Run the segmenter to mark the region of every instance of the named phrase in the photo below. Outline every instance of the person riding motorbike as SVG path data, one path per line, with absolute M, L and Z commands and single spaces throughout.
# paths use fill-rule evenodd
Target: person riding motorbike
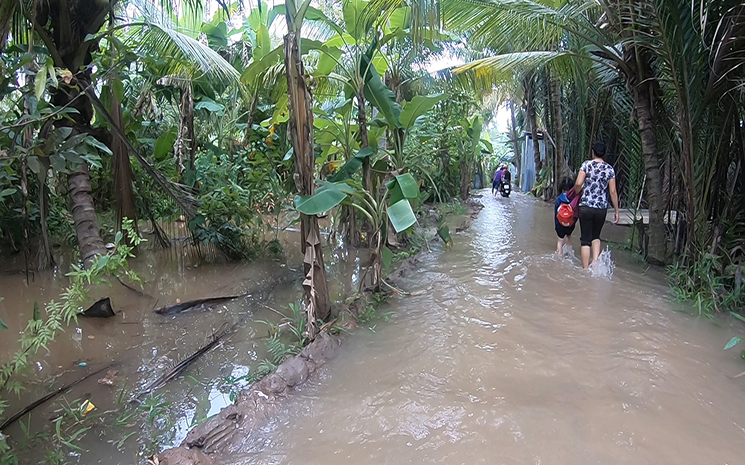
M 501 180 L 499 188 L 500 193 L 504 196 L 508 196 L 511 191 L 511 174 L 507 166 L 508 165 L 503 165 L 502 169 L 502 173 Z

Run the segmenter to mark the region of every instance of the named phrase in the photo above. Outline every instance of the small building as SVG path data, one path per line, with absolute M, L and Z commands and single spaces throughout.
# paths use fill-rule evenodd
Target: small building
M 537 175 L 535 168 L 535 161 L 532 135 L 528 132 L 523 132 L 521 139 L 521 162 L 520 166 L 521 170 L 519 187 L 523 192 L 527 192 L 531 190 L 536 181 Z M 546 164 L 546 149 L 543 132 L 538 131 L 538 136 L 539 148 L 542 162 Z

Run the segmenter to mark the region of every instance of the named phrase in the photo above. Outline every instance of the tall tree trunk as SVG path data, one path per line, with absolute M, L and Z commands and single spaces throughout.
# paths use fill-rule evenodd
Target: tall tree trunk
M 77 169 L 68 175 L 68 187 L 71 200 L 72 214 L 76 230 L 79 248 L 82 260 L 86 267 L 90 265 L 95 256 L 105 254 L 106 250 L 100 234 L 100 228 L 94 205 L 88 168 L 86 163 L 81 163 Z
M 123 141 L 118 137 L 112 137 L 111 142 L 111 148 L 113 155 L 112 162 L 114 182 L 115 198 L 116 224 L 117 230 L 121 231 L 124 217 L 132 221 L 136 232 L 137 230 L 137 217 L 133 187 L 133 174 L 128 151 Z M 112 119 L 120 128 L 124 127 L 121 105 L 113 91 L 112 85 L 111 100 L 111 106 L 110 110 Z
M 469 150 L 464 148 L 462 142 L 460 142 L 461 153 L 463 154 L 459 167 L 461 177 L 460 196 L 462 201 L 466 201 L 469 195 L 470 187 L 472 180 L 472 166 L 473 164 L 471 155 Z
M 518 185 L 520 185 L 521 173 L 521 147 L 517 130 L 516 123 L 515 113 L 514 108 L 514 102 L 510 100 L 509 104 L 511 121 L 511 125 L 510 130 L 513 143 L 515 157 L 516 173 L 516 180 Z
M 293 31 L 293 19 L 288 8 L 286 18 L 289 32 L 284 36 L 285 65 L 288 83 L 289 131 L 294 153 L 296 171 L 294 178 L 297 190 L 299 195 L 312 195 L 314 191 L 314 171 L 315 163 L 314 156 L 312 103 L 299 50 L 299 40 L 298 33 Z M 308 321 L 310 336 L 314 335 L 314 318 L 326 319 L 330 314 L 331 304 L 323 258 L 318 222 L 316 216 L 301 215 L 301 247 L 305 256 L 304 263 L 305 278 L 303 285 L 309 309 Z
M 632 75 L 627 77 L 628 83 L 631 88 L 634 102 L 634 108 L 639 126 L 646 177 L 647 202 L 649 206 L 649 243 L 647 261 L 653 264 L 663 264 L 667 262 L 666 241 L 662 187 L 662 182 L 653 117 L 653 103 L 655 96 L 654 90 L 657 83 L 652 73 L 648 54 L 633 47 L 624 47 L 624 61 L 632 71 Z
M 180 107 L 180 111 L 178 135 L 174 145 L 177 159 L 177 169 L 182 180 L 187 167 L 192 174 L 195 170 L 195 157 L 196 153 L 194 121 L 194 106 L 192 84 L 189 80 L 183 85 L 182 92 L 182 97 Z
M 551 76 L 551 93 L 553 116 L 554 140 L 556 145 L 555 156 L 555 184 L 558 188 L 561 178 L 568 175 L 568 168 L 565 156 L 563 133 L 563 124 L 561 102 L 561 87 L 559 81 L 555 76 Z
M 533 144 L 535 171 L 535 177 L 537 181 L 542 165 L 539 142 L 538 137 L 537 120 L 534 97 L 534 82 L 532 78 L 526 78 L 523 83 L 526 102 L 526 111 L 531 130 L 531 136 Z
M 552 101 L 551 94 L 550 77 L 547 73 L 543 75 L 543 115 L 544 141 L 547 164 L 552 170 L 549 176 L 549 180 L 543 192 L 543 199 L 546 200 L 552 196 L 555 180 L 554 180 L 556 163 L 555 156 L 556 152 L 555 147 L 555 142 L 552 137 L 553 126 L 552 123 L 553 118 L 551 109 Z

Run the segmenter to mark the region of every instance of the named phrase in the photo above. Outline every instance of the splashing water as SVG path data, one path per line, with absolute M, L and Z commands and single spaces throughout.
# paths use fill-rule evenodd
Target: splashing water
M 615 266 L 614 262 L 612 261 L 611 254 L 610 250 L 606 247 L 605 251 L 602 251 L 597 260 L 591 264 L 590 269 L 593 276 L 598 277 L 603 277 L 612 278 L 613 273 Z
M 564 244 L 562 247 L 562 258 L 567 259 L 572 259 L 576 256 L 575 255 L 573 248 L 571 244 Z

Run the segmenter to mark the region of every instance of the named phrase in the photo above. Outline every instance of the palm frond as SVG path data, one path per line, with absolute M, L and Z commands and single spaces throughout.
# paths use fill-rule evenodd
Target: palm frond
M 139 30 L 141 34 L 131 34 L 129 39 L 134 48 L 141 53 L 149 56 L 161 58 L 168 63 L 166 67 L 169 74 L 185 74 L 194 78 L 201 74 L 228 85 L 240 85 L 240 73 L 218 53 L 189 35 L 178 30 L 173 22 L 168 18 L 151 3 L 146 0 L 130 0 L 131 4 L 141 13 L 143 22 L 147 24 L 134 27 Z

